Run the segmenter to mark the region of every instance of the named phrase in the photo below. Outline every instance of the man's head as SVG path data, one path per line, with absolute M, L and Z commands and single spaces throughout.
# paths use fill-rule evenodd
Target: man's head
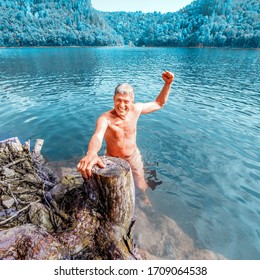
M 120 118 L 125 118 L 128 112 L 133 108 L 134 98 L 134 90 L 132 86 L 126 83 L 122 83 L 124 84 L 120 84 L 115 88 L 114 99 L 114 107 L 115 111 Z

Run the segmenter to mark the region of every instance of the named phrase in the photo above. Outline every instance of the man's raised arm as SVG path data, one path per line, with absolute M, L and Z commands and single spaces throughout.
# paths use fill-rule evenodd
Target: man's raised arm
M 108 125 L 106 117 L 102 116 L 100 116 L 97 121 L 96 125 L 96 129 L 90 141 L 88 146 L 88 150 L 86 154 L 80 161 L 77 166 L 78 171 L 81 173 L 83 177 L 86 177 L 91 176 L 91 171 L 92 167 L 96 164 L 100 166 L 101 168 L 105 167 L 98 155 L 99 150 L 101 149 L 104 136 L 106 130 Z
M 174 74 L 168 71 L 164 71 L 166 72 L 163 72 L 162 77 L 165 83 L 161 91 L 155 100 L 155 101 L 152 102 L 142 103 L 142 109 L 141 114 L 147 114 L 158 110 L 162 108 L 165 104 L 167 102 L 171 87 L 171 85 L 174 79 Z

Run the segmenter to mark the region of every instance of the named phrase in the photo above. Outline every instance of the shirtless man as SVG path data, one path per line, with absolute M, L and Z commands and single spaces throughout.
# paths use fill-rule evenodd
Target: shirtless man
M 102 114 L 98 119 L 96 125 L 96 129 L 89 143 L 87 154 L 80 161 L 77 166 L 79 172 L 85 177 L 91 176 L 91 169 L 96 164 L 102 168 L 105 167 L 101 159 L 99 158 L 98 153 L 102 146 L 103 139 L 105 139 L 106 145 L 106 155 L 125 159 L 129 164 L 131 168 L 135 184 L 143 193 L 148 187 L 144 177 L 143 162 L 138 148 L 136 142 L 136 132 L 137 122 L 141 114 L 148 114 L 161 109 L 167 101 L 170 91 L 171 85 L 174 79 L 174 74 L 165 70 L 162 75 L 164 82 L 164 86 L 154 102 L 140 103 L 134 103 L 134 89 L 128 84 L 120 84 L 116 87 L 114 97 L 114 108 L 111 110 Z

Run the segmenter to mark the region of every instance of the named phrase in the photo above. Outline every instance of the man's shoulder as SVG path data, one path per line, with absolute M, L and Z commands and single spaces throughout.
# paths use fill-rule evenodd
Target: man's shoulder
M 106 118 L 110 117 L 111 115 L 112 110 L 108 110 L 110 111 L 103 112 L 99 117 L 99 118 L 103 117 Z
M 98 119 L 101 121 L 107 121 L 111 120 L 112 116 L 112 111 L 114 110 L 110 110 L 110 111 L 105 112 L 100 115 Z
M 135 102 L 134 107 L 136 111 L 141 112 L 143 107 L 143 103 L 139 102 L 137 103 L 136 104 Z

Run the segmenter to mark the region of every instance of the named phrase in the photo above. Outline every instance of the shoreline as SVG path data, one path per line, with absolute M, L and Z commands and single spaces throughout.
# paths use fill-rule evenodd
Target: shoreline
M 36 49 L 42 49 L 61 48 L 72 48 L 70 49 L 77 48 L 119 48 L 117 49 L 122 48 L 128 49 L 139 48 L 143 49 L 144 48 L 148 49 L 151 48 L 161 48 L 188 49 L 212 49 L 231 50 L 252 50 L 259 51 L 260 49 L 260 48 L 249 48 L 229 47 L 218 47 L 214 46 L 210 47 L 204 46 L 158 46 L 127 46 L 129 45 L 121 46 L 76 46 L 72 45 L 70 46 L 0 46 L 0 49 L 23 49 L 27 48 Z

